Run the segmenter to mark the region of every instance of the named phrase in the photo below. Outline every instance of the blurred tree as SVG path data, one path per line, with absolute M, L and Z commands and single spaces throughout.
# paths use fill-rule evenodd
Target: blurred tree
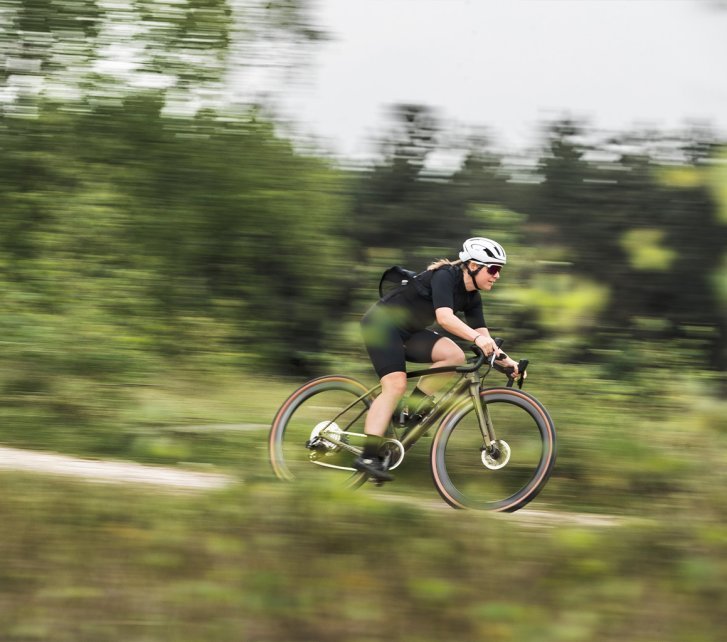
M 308 2 L 293 0 L 275 2 L 207 0 L 115 3 L 103 0 L 33 1 L 0 0 L 0 68 L 8 71 L 0 80 L 0 196 L 5 204 L 0 218 L 0 278 L 5 316 L 0 321 L 21 352 L 4 354 L 6 363 L 24 363 L 36 379 L 70 374 L 83 376 L 84 363 L 74 348 L 60 353 L 57 365 L 21 356 L 29 345 L 42 357 L 52 336 L 64 336 L 70 346 L 87 349 L 86 332 L 104 335 L 90 353 L 106 352 L 106 372 L 119 372 L 124 351 L 177 355 L 231 352 L 245 362 L 269 359 L 282 363 L 302 363 L 322 350 L 321 308 L 332 292 L 322 285 L 335 266 L 346 242 L 323 243 L 341 208 L 337 173 L 324 161 L 303 157 L 254 108 L 196 111 L 191 96 L 218 86 L 233 65 L 269 64 L 279 42 L 312 42 L 322 36 L 307 21 Z M 16 314 L 26 314 L 24 326 L 39 328 L 32 338 L 24 335 Z M 169 109 L 186 92 L 193 109 Z M 297 63 L 298 56 L 273 56 L 284 67 Z M 11 380 L 20 369 L 7 368 Z M 300 336 L 294 343 L 280 338 Z M 64 315 L 47 318 L 47 311 Z M 300 354 L 291 354 L 290 342 Z
M 5 109 L 21 113 L 33 112 L 32 100 L 38 96 L 75 103 L 77 108 L 83 108 L 84 99 L 115 98 L 130 90 L 154 87 L 167 91 L 170 104 L 189 112 L 187 101 L 221 104 L 226 77 L 236 68 L 275 64 L 292 67 L 300 63 L 304 44 L 324 38 L 323 34 L 310 25 L 308 0 L 191 0 L 181 3 L 174 0 L 133 0 L 127 3 L 117 3 L 106 0 L 0 0 L 0 74 L 5 86 Z M 295 55 L 280 54 L 291 49 L 290 42 L 295 43 Z
M 608 286 L 610 302 L 601 316 L 601 326 L 620 330 L 613 336 L 618 337 L 624 331 L 643 333 L 647 327 L 665 337 L 679 337 L 690 327 L 718 328 L 717 307 L 712 285 L 713 276 L 719 265 L 726 239 L 725 229 L 715 218 L 716 205 L 704 185 L 698 183 L 669 185 L 659 180 L 659 168 L 665 166 L 688 171 L 703 162 L 712 152 L 712 146 L 694 135 L 679 139 L 651 133 L 642 137 L 627 136 L 612 139 L 605 147 L 585 142 L 584 129 L 568 121 L 554 124 L 550 129 L 548 151 L 541 165 L 544 180 L 533 203 L 533 220 L 548 224 L 539 242 L 560 245 L 573 270 Z M 712 336 L 712 356 L 723 352 L 724 336 L 721 331 Z M 668 149 L 668 158 L 660 161 L 660 149 Z M 641 323 L 642 318 L 658 320 L 657 325 Z M 607 159 L 593 162 L 588 155 Z
M 229 337 L 238 350 L 265 357 L 283 358 L 290 346 L 280 336 L 298 336 L 297 349 L 315 355 L 323 338 L 320 317 L 333 293 L 322 285 L 339 264 L 346 242 L 325 243 L 338 223 L 341 206 L 337 175 L 325 162 L 297 155 L 289 143 L 277 138 L 270 123 L 239 119 L 220 119 L 214 112 L 187 119 L 165 117 L 160 112 L 160 94 L 130 95 L 119 106 L 101 105 L 90 113 L 78 115 L 42 106 L 39 120 L 11 119 L 0 133 L 0 144 L 6 152 L 0 160 L 0 189 L 5 205 L 0 222 L 0 258 L 5 257 L 5 274 L 20 287 L 44 292 L 44 305 L 72 305 L 81 284 L 98 283 L 90 292 L 111 316 L 154 332 L 161 349 L 179 354 L 199 348 L 185 334 L 185 319 L 214 316 L 234 330 Z M 103 291 L 112 286 L 120 295 L 104 301 Z
M 356 189 L 351 224 L 349 231 L 362 251 L 361 260 L 370 247 L 401 248 L 406 254 L 406 249 L 421 243 L 422 236 L 426 234 L 425 214 L 420 210 L 426 201 L 427 186 L 422 180 L 422 171 L 427 157 L 435 147 L 437 127 L 434 115 L 428 108 L 417 105 L 397 105 L 391 109 L 392 123 L 388 135 L 380 144 L 384 160 L 371 170 L 362 173 Z
M 348 231 L 361 249 L 360 259 L 372 248 L 385 248 L 397 251 L 404 261 L 414 265 L 431 259 L 434 255 L 452 256 L 465 237 L 485 231 L 473 229 L 483 221 L 474 219 L 469 212 L 470 204 L 498 201 L 505 189 L 506 177 L 500 173 L 499 159 L 481 146 L 481 139 L 475 138 L 461 170 L 450 177 L 441 175 L 428 168 L 428 158 L 438 149 L 439 126 L 432 110 L 421 105 L 406 104 L 395 106 L 391 112 L 393 119 L 387 135 L 380 144 L 384 159 L 372 169 L 359 174 L 355 190 L 352 220 Z

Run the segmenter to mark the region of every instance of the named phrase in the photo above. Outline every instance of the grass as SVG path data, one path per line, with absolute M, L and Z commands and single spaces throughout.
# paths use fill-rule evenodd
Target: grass
M 676 397 L 668 403 L 684 412 L 652 417 L 636 396 L 612 396 L 595 381 L 589 394 L 575 394 L 564 385 L 530 389 L 547 404 L 559 427 L 560 457 L 553 477 L 532 507 L 539 510 L 610 512 L 627 516 L 599 528 L 570 520 L 538 520 L 450 510 L 439 499 L 428 477 L 428 441 L 411 452 L 392 485 L 350 493 L 323 479 L 305 484 L 283 484 L 273 479 L 266 458 L 265 430 L 279 404 L 299 382 L 218 376 L 199 381 L 180 373 L 150 385 L 128 388 L 112 423 L 67 426 L 2 422 L 3 442 L 74 453 L 117 456 L 157 463 L 191 463 L 234 473 L 242 482 L 225 490 L 189 496 L 133 487 L 109 487 L 55 478 L 2 473 L 0 507 L 0 639 L 10 641 L 220 641 L 284 642 L 298 640 L 367 642 L 392 639 L 416 642 L 434 640 L 695 642 L 719 640 L 726 624 L 727 550 L 723 405 L 715 401 L 684 404 Z M 687 433 L 690 449 L 681 448 Z
M 70 454 L 119 457 L 143 462 L 169 464 L 185 462 L 232 467 L 237 467 L 249 461 L 250 444 L 261 443 L 261 437 L 269 426 L 276 408 L 291 391 L 295 385 L 245 377 L 217 376 L 202 380 L 177 376 L 142 385 L 116 387 L 107 393 L 97 391 L 89 402 L 104 408 L 104 415 L 76 421 L 69 415 L 45 413 L 29 402 L 23 405 L 5 404 L 0 411 L 0 439 L 4 444 L 19 447 L 56 450 Z
M 617 640 L 676 642 L 719 639 L 724 624 L 726 530 L 720 523 L 677 522 L 657 517 L 599 528 L 554 523 L 539 525 L 484 513 L 427 510 L 416 503 L 394 503 L 377 500 L 378 491 L 352 493 L 321 485 L 288 485 L 259 480 L 200 496 L 177 496 L 133 488 L 110 487 L 3 473 L 0 510 L 0 638 L 9 641 L 191 641 L 386 640 L 511 640 L 519 642 Z
M 584 369 L 545 363 L 525 388 L 544 402 L 557 424 L 559 453 L 554 475 L 536 503 L 557 509 L 639 515 L 642 509 L 638 497 L 654 503 L 671 494 L 699 493 L 711 486 L 714 472 L 725 469 L 724 402 L 698 395 L 698 388 L 684 388 L 692 396 L 685 396 L 680 386 L 664 387 L 662 397 L 640 395 L 639 390 L 598 378 L 596 372 L 587 372 L 588 384 L 576 389 L 570 384 Z M 112 457 L 148 463 L 213 468 L 249 479 L 271 479 L 267 456 L 266 432 L 280 403 L 303 381 L 252 377 L 220 369 L 171 371 L 141 385 L 115 387 L 106 395 L 101 387 L 86 395 L 88 405 L 104 409 L 104 413 L 75 423 L 66 415 L 43 416 L 33 403 L 0 405 L 0 441 L 7 445 L 99 457 Z M 430 479 L 428 460 L 429 439 L 423 439 L 397 471 L 397 481 L 388 492 L 392 494 L 419 495 L 422 499 L 439 501 Z

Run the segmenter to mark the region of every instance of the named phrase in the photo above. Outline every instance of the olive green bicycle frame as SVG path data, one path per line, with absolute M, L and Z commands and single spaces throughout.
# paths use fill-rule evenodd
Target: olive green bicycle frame
M 479 371 L 482 364 L 475 366 L 447 366 L 414 371 L 407 373 L 407 379 L 459 371 L 460 375 L 449 387 L 427 415 L 418 423 L 405 433 L 400 442 L 406 452 L 445 414 L 461 400 L 468 397 L 471 401 L 475 409 L 485 449 L 489 450 L 493 442 L 497 442 L 494 428 L 487 406 L 480 402 L 479 394 L 482 382 L 492 367 L 492 362 L 488 358 L 489 368 L 482 376 Z M 338 415 L 330 421 L 329 425 L 334 423 L 358 403 L 362 402 L 381 389 L 380 383 L 365 392 L 340 411 Z M 338 439 L 334 436 L 326 434 L 325 440 L 357 455 L 361 453 L 362 449 Z M 365 404 L 363 409 L 342 429 L 345 433 L 370 407 Z

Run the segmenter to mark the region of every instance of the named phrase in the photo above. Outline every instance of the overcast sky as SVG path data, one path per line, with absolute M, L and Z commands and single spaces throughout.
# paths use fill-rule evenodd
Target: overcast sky
M 517 149 L 532 143 L 542 120 L 566 114 L 586 118 L 599 130 L 622 130 L 648 124 L 662 129 L 676 128 L 693 119 L 707 120 L 723 135 L 727 130 L 727 9 L 717 0 L 319 0 L 315 20 L 333 39 L 317 47 L 303 88 L 287 92 L 286 104 L 302 123 L 301 130 L 325 139 L 332 151 L 354 158 L 370 151 L 370 136 L 382 132 L 387 105 L 399 102 L 421 102 L 437 108 L 448 122 L 488 126 L 500 146 Z

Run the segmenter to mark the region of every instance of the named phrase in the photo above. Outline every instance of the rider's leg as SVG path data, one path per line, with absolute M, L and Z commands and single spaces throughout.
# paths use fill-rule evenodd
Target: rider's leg
M 464 352 L 455 342 L 446 337 L 442 337 L 437 340 L 432 349 L 431 355 L 432 363 L 432 368 L 462 365 L 467 361 Z M 417 384 L 417 388 L 424 394 L 429 396 L 433 395 L 445 385 L 452 378 L 452 373 L 445 373 L 440 375 L 433 375 L 420 378 Z
M 380 448 L 386 431 L 397 403 L 406 391 L 407 381 L 405 372 L 396 371 L 385 375 L 381 379 L 382 391 L 373 402 L 367 413 L 364 430 L 366 437 L 362 454 L 354 462 L 354 468 L 367 473 L 380 481 L 391 481 L 394 477 L 386 470 L 386 465 L 380 454 Z
M 406 372 L 393 372 L 381 377 L 382 391 L 373 402 L 366 416 L 364 432 L 369 435 L 382 437 L 385 433 L 397 404 L 406 392 L 407 386 Z
M 405 340 L 410 336 L 400 331 L 393 323 L 386 312 L 375 306 L 362 318 L 362 331 L 365 344 L 375 370 L 381 382 L 381 392 L 373 402 L 366 416 L 364 431 L 367 435 L 380 438 L 385 434 L 397 404 L 406 392 L 407 386 Z M 374 443 L 376 439 L 367 439 L 367 442 Z

